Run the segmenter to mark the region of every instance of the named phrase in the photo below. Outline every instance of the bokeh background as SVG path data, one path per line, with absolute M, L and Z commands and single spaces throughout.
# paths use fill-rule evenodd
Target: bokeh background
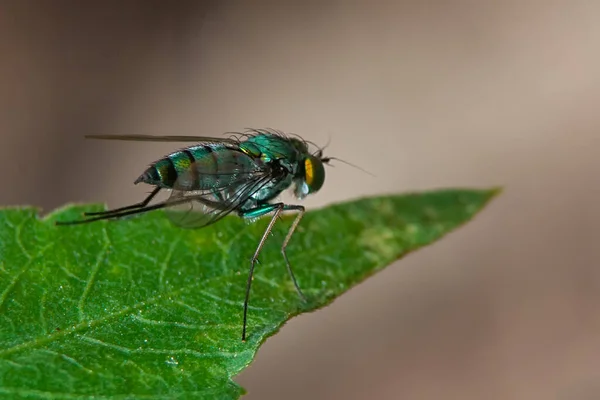
M 449 187 L 505 186 L 505 193 L 471 223 L 434 245 L 411 255 L 348 292 L 324 310 L 294 318 L 262 347 L 253 365 L 236 380 L 249 390 L 248 399 L 600 399 L 600 211 L 600 133 L 600 2 L 537 0 L 475 1 L 460 0 L 418 1 L 126 1 L 0 0 L 0 165 L 2 172 L 1 205 L 34 204 L 48 211 L 69 201 L 106 202 L 114 208 L 140 199 L 148 188 L 131 185 L 146 164 L 173 149 L 172 145 L 84 141 L 84 133 L 215 135 L 248 127 L 271 127 L 298 133 L 320 145 L 331 139 L 328 153 L 358 164 L 375 174 L 375 178 L 342 164 L 330 169 L 324 189 L 305 203 L 311 208 L 364 195 Z

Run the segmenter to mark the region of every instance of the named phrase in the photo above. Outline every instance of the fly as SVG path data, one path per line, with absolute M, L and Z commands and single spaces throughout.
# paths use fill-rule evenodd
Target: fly
M 267 129 L 258 129 L 227 138 L 187 136 L 101 135 L 85 136 L 93 139 L 169 142 L 196 142 L 196 144 L 176 151 L 152 163 L 134 183 L 145 183 L 155 187 L 151 193 L 139 203 L 106 211 L 85 213 L 82 220 L 56 222 L 59 225 L 73 225 L 118 218 L 164 208 L 168 217 L 175 225 L 190 228 L 199 228 L 211 225 L 232 212 L 241 217 L 253 219 L 272 213 L 269 224 L 263 234 L 251 259 L 243 308 L 242 342 L 246 340 L 247 312 L 254 269 L 260 253 L 280 214 L 291 210 L 297 214 L 283 242 L 281 249 L 288 273 L 300 298 L 307 301 L 295 277 L 286 253 L 286 249 L 305 211 L 304 206 L 274 201 L 285 190 L 292 187 L 295 197 L 300 200 L 322 188 L 325 177 L 324 164 L 335 158 L 323 156 L 323 147 L 311 153 L 309 147 L 310 142 L 275 130 Z M 172 190 L 168 200 L 150 205 L 151 200 L 162 190 Z

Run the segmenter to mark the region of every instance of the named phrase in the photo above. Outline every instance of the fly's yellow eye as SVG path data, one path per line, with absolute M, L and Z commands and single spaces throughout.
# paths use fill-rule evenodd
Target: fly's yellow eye
M 309 193 L 313 193 L 319 190 L 322 186 L 324 182 L 325 176 L 325 172 L 324 167 L 322 162 L 318 157 L 310 156 L 305 159 L 304 164 L 304 170 L 305 174 L 304 178 L 305 182 L 309 189 Z
M 312 164 L 311 160 L 307 158 L 305 161 L 305 179 L 306 183 L 310 186 L 311 185 L 313 181 L 314 173 Z

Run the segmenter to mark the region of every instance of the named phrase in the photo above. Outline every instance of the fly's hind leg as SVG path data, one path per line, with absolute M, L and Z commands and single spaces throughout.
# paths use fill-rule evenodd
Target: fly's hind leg
M 255 218 L 273 212 L 273 215 L 259 242 L 254 254 L 251 259 L 251 263 L 246 288 L 243 315 L 242 341 L 246 341 L 247 312 L 250 292 L 254 270 L 256 263 L 268 236 L 271 232 L 278 218 L 283 211 L 299 211 L 298 215 L 294 221 L 285 239 L 281 250 L 285 260 L 287 269 L 297 291 L 302 299 L 305 300 L 305 297 L 300 289 L 286 255 L 285 250 L 305 210 L 303 206 L 293 205 L 287 205 L 283 203 L 275 203 L 262 206 L 249 210 L 240 213 L 241 216 L 247 218 Z
M 190 197 L 188 198 L 184 198 L 169 202 L 162 202 L 148 206 L 129 208 L 123 211 L 118 211 L 112 210 L 112 212 L 94 216 L 90 218 L 68 221 L 56 221 L 54 225 L 76 225 L 89 223 L 102 220 L 118 219 L 124 217 L 143 213 L 151 211 L 165 208 L 169 206 L 175 206 L 175 205 L 187 203 L 195 199 Z
M 115 209 L 97 212 L 88 212 L 84 213 L 84 216 L 107 216 L 113 214 L 117 214 L 125 211 L 143 208 L 147 206 L 152 199 L 156 196 L 161 189 L 160 187 L 156 187 L 145 199 L 138 203 L 123 207 Z

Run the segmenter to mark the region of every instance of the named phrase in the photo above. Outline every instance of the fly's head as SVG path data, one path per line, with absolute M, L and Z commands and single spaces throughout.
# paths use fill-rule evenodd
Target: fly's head
M 307 195 L 315 193 L 322 187 L 325 179 L 325 171 L 324 164 L 328 164 L 331 158 L 323 157 L 322 149 L 319 149 L 316 153 L 312 154 L 307 152 L 305 156 L 300 162 L 295 181 L 295 196 L 299 199 L 304 199 Z

